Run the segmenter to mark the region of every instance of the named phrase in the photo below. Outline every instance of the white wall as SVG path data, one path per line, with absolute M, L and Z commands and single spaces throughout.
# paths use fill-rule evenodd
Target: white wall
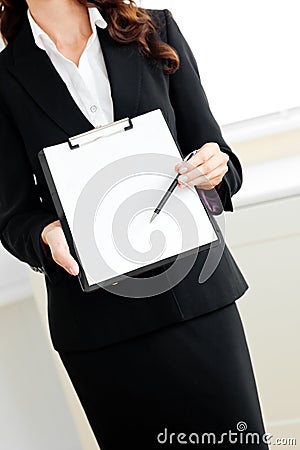
M 241 208 L 233 214 L 227 214 L 226 226 L 227 240 L 250 286 L 248 292 L 237 302 L 244 324 L 260 395 L 267 432 L 271 433 L 276 438 L 296 438 L 297 446 L 287 448 L 300 448 L 300 363 L 299 359 L 300 347 L 300 334 L 299 319 L 300 315 L 299 272 L 300 230 L 300 195 Z
M 4 450 L 82 450 L 80 439 L 70 412 L 66 398 L 56 369 L 48 339 L 35 303 L 34 298 L 27 298 L 14 304 L 7 305 L 0 308 L 0 448 Z
M 169 8 L 196 56 L 203 84 L 215 116 L 220 123 L 225 124 L 300 106 L 300 92 L 299 88 L 300 66 L 297 56 L 300 37 L 300 30 L 298 22 L 299 12 L 299 0 L 288 0 L 284 2 L 277 0 L 249 0 L 245 1 L 235 0 L 191 0 L 187 3 L 180 0 L 141 0 L 136 2 L 144 7 L 164 9 Z

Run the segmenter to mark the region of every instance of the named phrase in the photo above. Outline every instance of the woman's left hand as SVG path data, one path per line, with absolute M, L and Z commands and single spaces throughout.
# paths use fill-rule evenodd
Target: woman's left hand
M 194 186 L 206 190 L 212 189 L 220 183 L 228 170 L 228 166 L 227 164 L 229 157 L 226 153 L 222 152 L 218 144 L 213 142 L 211 142 L 203 145 L 192 158 L 176 165 L 175 170 L 181 174 L 178 179 L 179 187 L 183 188 L 187 186 Z

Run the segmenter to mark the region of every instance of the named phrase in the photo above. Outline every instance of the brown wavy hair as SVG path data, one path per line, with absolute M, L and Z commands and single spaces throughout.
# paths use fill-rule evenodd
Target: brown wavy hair
M 174 73 L 179 67 L 179 58 L 176 50 L 166 43 L 160 40 L 158 34 L 158 24 L 153 23 L 146 9 L 138 8 L 133 0 L 129 0 L 127 4 L 122 0 L 76 0 L 80 3 L 87 6 L 96 6 L 108 23 L 108 31 L 110 36 L 119 43 L 125 44 L 135 41 L 138 43 L 139 51 L 144 55 L 151 58 L 157 62 L 161 62 L 165 73 Z M 12 41 L 17 34 L 26 15 L 28 6 L 25 0 L 0 0 L 0 31 L 6 43 Z

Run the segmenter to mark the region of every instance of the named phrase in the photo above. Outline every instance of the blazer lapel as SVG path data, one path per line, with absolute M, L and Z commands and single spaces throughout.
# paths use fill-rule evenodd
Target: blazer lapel
M 90 130 L 93 126 L 81 111 L 70 94 L 66 86 L 49 59 L 46 53 L 35 45 L 29 22 L 26 17 L 23 25 L 14 42 L 14 63 L 9 69 L 12 74 L 36 102 L 53 121 L 70 136 Z M 141 59 L 135 42 L 128 44 L 119 44 L 110 37 L 108 31 L 97 27 L 98 34 L 111 87 L 111 92 L 114 109 L 114 121 L 126 117 L 132 117 L 137 114 L 141 87 Z
M 70 136 L 92 129 L 92 125 L 78 107 L 69 92 L 65 84 L 52 64 L 46 53 L 35 45 L 29 22 L 26 17 L 23 25 L 14 42 L 14 63 L 9 70 L 34 100 L 52 120 Z

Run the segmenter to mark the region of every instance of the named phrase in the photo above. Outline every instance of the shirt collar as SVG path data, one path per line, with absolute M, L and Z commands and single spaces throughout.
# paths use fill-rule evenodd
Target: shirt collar
M 45 51 L 45 43 L 47 43 L 56 49 L 56 47 L 54 43 L 41 27 L 36 23 L 28 8 L 27 13 L 28 18 L 36 45 Z M 107 23 L 99 11 L 96 7 L 92 7 L 88 9 L 93 34 L 90 39 L 95 38 L 96 34 L 96 26 L 103 28 L 107 28 Z

